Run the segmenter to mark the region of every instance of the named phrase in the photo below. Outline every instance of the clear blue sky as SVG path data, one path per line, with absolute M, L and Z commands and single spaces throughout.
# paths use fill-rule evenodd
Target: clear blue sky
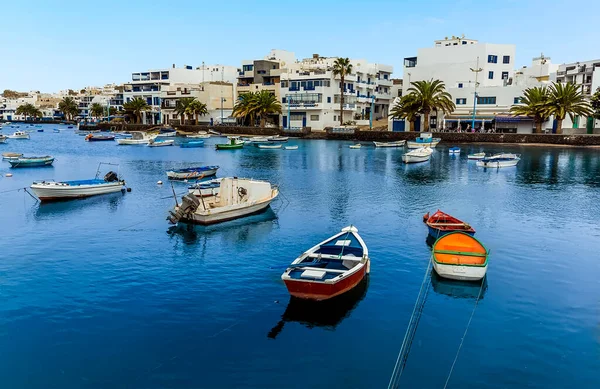
M 402 58 L 415 55 L 418 48 L 432 46 L 433 40 L 464 33 L 467 37 L 490 43 L 511 43 L 517 46 L 516 66 L 529 65 L 531 58 L 544 52 L 555 64 L 600 58 L 600 31 L 594 24 L 594 15 L 600 14 L 600 2 L 588 1 L 578 7 L 574 1 L 530 0 L 508 0 L 404 1 L 400 0 L 342 1 L 273 1 L 269 0 L 225 1 L 141 1 L 137 0 L 73 1 L 30 0 L 3 2 L 0 29 L 0 89 L 55 91 L 68 88 L 77 89 L 85 86 L 128 81 L 132 72 L 185 64 L 197 66 L 203 62 L 240 66 L 240 60 L 264 57 L 272 47 L 295 52 L 298 59 L 317 53 L 326 56 L 343 56 L 394 65 L 396 78 L 402 75 Z

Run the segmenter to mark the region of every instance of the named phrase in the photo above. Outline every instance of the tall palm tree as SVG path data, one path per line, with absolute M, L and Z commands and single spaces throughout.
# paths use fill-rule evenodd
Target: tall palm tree
M 90 112 L 92 116 L 96 118 L 101 117 L 104 115 L 105 111 L 105 107 L 102 105 L 98 103 L 93 103 L 90 107 Z
M 191 119 L 192 115 L 187 112 L 187 107 L 196 99 L 193 97 L 185 97 L 181 98 L 176 101 L 176 105 L 174 110 L 176 114 L 178 114 L 181 118 L 181 124 L 183 125 L 185 121 L 185 115 L 188 115 L 189 119 Z
M 33 107 L 30 112 L 30 115 L 34 117 L 34 118 L 43 117 L 43 115 L 42 111 L 38 108 L 34 106 Z
M 255 122 L 254 121 L 256 112 L 253 109 L 253 102 L 255 98 L 255 94 L 251 92 L 240 94 L 238 100 L 233 108 L 232 115 L 233 117 L 240 118 L 249 119 L 251 125 L 254 126 Z
M 550 115 L 548 113 L 547 106 L 549 94 L 548 89 L 544 86 L 540 87 L 536 87 L 528 88 L 523 92 L 523 96 L 519 100 L 519 104 L 513 105 L 510 110 L 511 114 L 515 116 L 520 115 L 531 117 L 534 121 L 536 129 L 536 133 L 541 133 L 543 124 L 545 122 L 549 119 Z
M 339 75 L 341 80 L 340 85 L 340 125 L 343 125 L 343 116 L 344 94 L 344 83 L 346 75 L 351 74 L 352 70 L 352 65 L 350 62 L 349 58 L 337 58 L 333 65 L 333 72 L 334 76 Z
M 68 97 L 64 97 L 62 101 L 60 101 L 58 105 L 58 109 L 62 112 L 67 120 L 73 120 L 71 119 L 79 113 L 78 105 L 73 98 L 74 97 L 66 96 Z
M 191 116 L 195 114 L 196 123 L 197 125 L 199 115 L 205 116 L 204 115 L 208 114 L 207 104 L 203 103 L 196 99 L 195 99 L 189 103 L 186 108 L 185 113 Z
M 29 103 L 25 103 L 17 107 L 16 111 L 14 112 L 18 115 L 22 115 L 25 116 L 25 120 L 27 121 L 27 117 L 30 116 L 34 116 L 34 114 L 37 110 L 39 113 L 39 110 L 33 105 Z
M 137 124 L 141 122 L 141 114 L 143 111 L 147 111 L 151 109 L 151 108 L 143 98 L 139 97 L 135 97 L 130 101 L 123 104 L 124 110 L 131 112 L 134 116 Z
M 266 116 L 274 114 L 280 114 L 282 110 L 281 104 L 275 96 L 268 91 L 264 90 L 254 94 L 253 99 L 253 109 L 257 117 L 259 118 L 261 127 L 265 127 L 266 123 Z
M 420 111 L 424 116 L 424 130 L 425 132 L 429 131 L 429 117 L 432 110 L 441 111 L 445 114 L 453 112 L 455 108 L 455 104 L 452 100 L 452 96 L 445 90 L 445 86 L 443 82 L 439 80 L 434 80 L 432 79 L 428 81 L 424 80 L 412 82 L 410 87 L 407 91 L 408 93 L 413 95 L 420 107 Z
M 420 105 L 418 100 L 412 94 L 408 94 L 401 97 L 399 101 L 397 101 L 390 111 L 390 117 L 397 119 L 406 119 L 409 123 L 409 131 L 414 131 L 414 124 L 417 118 L 420 114 Z
M 563 84 L 559 83 L 553 83 L 549 88 L 549 94 L 545 112 L 549 115 L 553 115 L 557 122 L 556 129 L 557 134 L 562 134 L 562 122 L 568 114 L 573 120 L 575 115 L 584 116 L 591 116 L 593 112 L 590 105 L 585 99 L 582 92 L 579 87 L 572 83 Z

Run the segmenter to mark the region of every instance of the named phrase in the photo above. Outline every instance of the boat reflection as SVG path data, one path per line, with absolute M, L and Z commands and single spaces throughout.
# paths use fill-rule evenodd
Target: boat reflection
M 41 203 L 36 207 L 33 215 L 36 220 L 42 220 L 65 215 L 69 213 L 78 212 L 87 209 L 91 209 L 99 207 L 106 207 L 109 213 L 115 213 L 125 196 L 123 192 L 115 192 L 117 193 L 105 194 L 86 198 L 70 199 L 45 203 Z
M 320 327 L 330 330 L 334 330 L 357 306 L 360 301 L 365 298 L 370 278 L 366 277 L 355 288 L 344 294 L 329 300 L 317 302 L 290 297 L 288 305 L 280 320 L 269 332 L 267 338 L 275 339 L 282 331 L 286 322 L 297 322 L 309 328 Z
M 448 280 L 441 277 L 432 269 L 431 280 L 432 286 L 435 293 L 446 295 L 453 298 L 466 299 L 477 299 L 481 291 L 480 299 L 483 299 L 487 290 L 487 277 L 484 277 L 482 281 L 476 282 L 469 282 L 452 280 Z

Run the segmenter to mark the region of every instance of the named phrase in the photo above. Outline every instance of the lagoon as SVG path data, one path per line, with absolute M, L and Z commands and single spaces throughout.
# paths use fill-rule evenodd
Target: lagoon
M 4 387 L 57 388 L 142 387 L 362 388 L 387 387 L 430 255 L 422 214 L 439 208 L 475 226 L 477 236 L 491 251 L 487 281 L 450 381 L 448 388 L 565 387 L 600 387 L 600 317 L 598 313 L 600 262 L 600 149 L 463 144 L 461 157 L 448 156 L 447 145 L 439 145 L 430 162 L 408 166 L 401 163 L 402 149 L 348 148 L 353 142 L 316 140 L 291 141 L 299 150 L 263 150 L 252 147 L 231 151 L 217 151 L 210 147 L 224 138 L 207 138 L 205 148 L 119 146 L 111 142 L 88 142 L 70 130 L 53 134 L 54 125 L 44 125 L 44 133 L 32 133 L 29 141 L 9 140 L 0 150 L 56 156 L 53 168 L 10 169 L 8 162 L 0 162 L 1 259 L 0 264 L 0 380 Z M 210 227 L 171 228 L 164 218 L 174 203 L 165 171 L 200 163 L 221 166 L 218 176 L 233 175 L 264 179 L 280 185 L 282 197 L 266 214 Z M 291 302 L 279 275 L 299 253 L 349 224 L 356 224 L 371 253 L 370 280 L 334 308 L 322 309 Z M 431 277 L 427 299 L 401 383 L 405 387 L 443 387 L 480 289 Z M 39 205 L 25 193 L 4 191 L 26 187 L 38 179 L 91 179 L 99 162 L 117 163 L 132 192 L 61 203 Z M 485 171 L 465 156 L 478 151 L 521 153 L 522 159 L 516 168 Z M 185 183 L 174 185 L 177 193 L 185 192 Z

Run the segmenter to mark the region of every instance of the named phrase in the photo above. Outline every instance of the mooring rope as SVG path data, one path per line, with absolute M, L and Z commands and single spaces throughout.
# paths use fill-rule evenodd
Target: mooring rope
M 485 275 L 481 282 L 480 289 L 473 309 L 462 338 L 458 348 L 452 365 L 446 381 L 444 387 L 446 389 L 454 369 L 456 363 L 460 353 L 463 343 L 468 331 L 476 309 L 478 305 L 485 282 Z
M 432 261 L 430 260 L 427 267 L 409 322 L 395 365 L 389 382 L 388 389 L 394 389 L 399 387 L 399 381 L 404 369 L 419 322 L 430 286 L 429 278 L 431 274 Z

